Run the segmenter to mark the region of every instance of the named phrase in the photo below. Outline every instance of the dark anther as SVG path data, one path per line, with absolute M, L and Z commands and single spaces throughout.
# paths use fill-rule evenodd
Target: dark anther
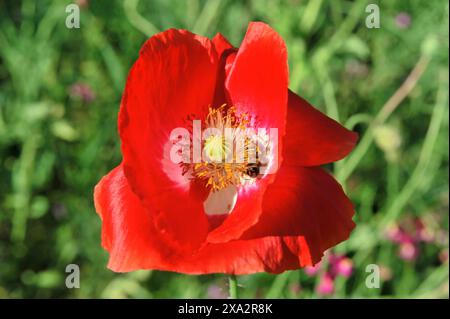
M 250 164 L 247 168 L 246 174 L 250 177 L 255 178 L 259 175 L 260 169 L 259 164 Z

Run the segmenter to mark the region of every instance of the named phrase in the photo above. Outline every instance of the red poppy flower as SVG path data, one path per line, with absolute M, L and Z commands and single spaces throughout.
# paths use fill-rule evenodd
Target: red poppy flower
M 349 153 L 356 143 L 357 135 L 321 113 L 304 100 L 288 89 L 287 47 L 281 37 L 265 23 L 251 23 L 240 48 L 234 48 L 220 33 L 211 40 L 183 30 L 171 29 L 151 37 L 144 45 L 128 77 L 120 109 L 118 124 L 122 144 L 123 162 L 99 181 L 94 193 L 95 207 L 102 220 L 102 245 L 110 254 L 108 268 L 120 272 L 142 269 L 156 269 L 195 274 L 214 273 L 246 274 L 263 271 L 277 273 L 318 263 L 325 250 L 348 238 L 353 226 L 353 206 L 333 177 L 318 166 L 341 159 Z M 234 139 L 243 130 L 263 128 L 262 146 L 267 148 L 268 160 L 262 165 L 259 156 L 255 162 L 244 156 L 243 162 L 230 164 L 181 161 L 172 160 L 173 145 L 184 136 L 172 136 L 175 128 L 186 128 L 189 133 L 187 142 L 195 143 L 191 119 L 201 120 L 204 127 L 230 128 Z M 222 158 L 223 152 L 228 146 L 213 134 L 200 140 L 200 150 L 214 157 Z M 265 139 L 269 127 L 279 130 L 275 141 Z M 266 173 L 261 172 L 265 164 Z

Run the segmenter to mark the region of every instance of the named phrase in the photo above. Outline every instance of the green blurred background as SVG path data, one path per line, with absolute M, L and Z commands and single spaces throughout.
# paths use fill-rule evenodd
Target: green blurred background
M 280 275 L 260 274 L 238 277 L 241 297 L 285 298 L 382 297 L 448 298 L 448 205 L 448 2 L 444 0 L 424 1 L 375 1 L 267 0 L 237 1 L 227 0 L 77 1 L 81 9 L 80 29 L 69 29 L 65 27 L 67 1 L 1 0 L 0 8 L 0 298 L 44 297 L 83 298 L 187 298 L 213 298 L 227 295 L 227 278 L 223 275 L 192 276 L 158 271 L 141 271 L 119 275 L 106 269 L 107 254 L 100 246 L 100 221 L 94 210 L 92 192 L 97 181 L 122 160 L 116 122 L 120 99 L 128 71 L 146 38 L 169 27 L 184 28 L 209 37 L 220 31 L 236 46 L 240 44 L 249 21 L 265 21 L 280 33 L 288 46 L 290 70 L 290 88 L 348 127 L 361 133 L 359 145 L 348 158 L 330 167 L 346 189 L 356 206 L 356 228 L 349 240 L 333 249 L 324 259 L 319 268 L 286 272 Z M 72 263 L 80 265 L 81 289 L 67 289 L 65 267 Z M 380 6 L 381 28 L 366 28 L 366 5 L 377 2 Z M 380 270 L 381 284 L 380 289 L 370 289 L 365 285 L 368 264 L 377 264 Z

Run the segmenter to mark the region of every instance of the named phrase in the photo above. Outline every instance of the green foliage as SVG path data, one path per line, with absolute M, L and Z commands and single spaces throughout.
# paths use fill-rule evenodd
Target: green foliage
M 288 46 L 290 70 L 290 88 L 348 127 L 361 133 L 359 145 L 348 158 L 334 165 L 334 172 L 355 204 L 357 227 L 348 241 L 336 247 L 333 251 L 350 256 L 354 265 L 354 273 L 349 279 L 337 278 L 334 297 L 400 297 L 437 298 L 448 297 L 448 261 L 440 261 L 439 257 L 448 252 L 448 4 L 445 0 L 427 1 L 380 1 L 381 29 L 367 29 L 365 7 L 372 1 L 270 0 L 235 1 L 229 0 L 81 1 L 81 29 L 69 29 L 65 27 L 67 1 L 28 0 L 0 2 L 0 298 L 28 297 L 167 298 L 200 298 L 226 293 L 226 278 L 222 275 L 194 276 L 154 271 L 142 271 L 126 274 L 116 274 L 106 269 L 107 253 L 100 247 L 100 221 L 94 210 L 92 196 L 93 188 L 100 178 L 121 161 L 120 144 L 116 127 L 117 113 L 127 73 L 147 37 L 171 27 L 188 29 L 210 37 L 221 31 L 235 46 L 240 44 L 249 21 L 259 20 L 267 22 L 282 35 Z M 260 274 L 238 277 L 240 297 L 304 298 L 321 296 L 314 291 L 320 277 L 310 277 L 299 269 L 279 275 Z M 439 240 L 420 244 L 420 254 L 414 261 L 403 261 L 397 254 L 398 246 L 387 240 L 385 234 L 394 222 L 400 225 L 410 218 L 420 218 Z M 365 285 L 367 264 L 380 264 L 388 275 L 383 276 L 381 289 L 368 289 Z M 81 266 L 81 289 L 65 288 L 65 267 L 72 262 Z M 402 11 L 410 16 L 410 24 L 402 27 L 396 19 Z M 401 85 L 413 69 L 417 70 L 406 86 Z M 402 97 L 393 102 L 391 96 Z

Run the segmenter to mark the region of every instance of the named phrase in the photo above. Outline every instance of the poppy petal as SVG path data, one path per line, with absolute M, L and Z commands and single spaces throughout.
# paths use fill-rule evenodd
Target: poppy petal
M 119 131 L 122 142 L 122 150 L 124 161 L 124 171 L 132 189 L 140 198 L 146 207 L 153 207 L 158 213 L 156 225 L 180 244 L 194 249 L 204 241 L 209 228 L 208 221 L 202 210 L 202 202 L 190 190 L 190 181 L 182 175 L 180 166 L 170 160 L 170 134 L 173 129 L 189 125 L 187 119 L 191 114 L 196 119 L 204 119 L 208 110 L 208 106 L 212 103 L 218 67 L 218 58 L 211 40 L 193 34 L 187 31 L 172 29 L 151 37 L 144 45 L 137 60 L 129 74 L 119 115 Z
M 241 238 L 246 239 L 277 235 L 282 236 L 304 236 L 314 262 L 319 261 L 324 251 L 329 248 L 348 238 L 355 225 L 352 219 L 354 212 L 353 205 L 347 197 L 340 186 L 331 175 L 321 168 L 317 167 L 310 168 L 282 166 L 277 175 L 275 182 L 269 186 L 265 194 L 263 204 L 263 211 L 257 224 L 244 233 Z
M 222 53 L 226 51 L 226 50 L 233 49 L 233 47 L 227 39 L 221 33 L 217 33 L 213 38 L 212 41 L 219 57 L 223 54 Z
M 237 200 L 233 210 L 227 217 L 220 226 L 211 231 L 208 235 L 207 240 L 210 243 L 221 243 L 233 240 L 239 238 L 247 229 L 256 224 L 262 212 L 262 205 L 265 192 L 270 181 L 270 178 L 265 178 L 260 180 L 257 185 L 250 185 L 247 187 L 241 187 L 238 192 Z
M 266 24 L 258 22 L 250 24 L 241 46 L 236 55 L 230 55 L 229 59 L 232 59 L 233 63 L 227 77 L 225 84 L 231 102 L 240 113 L 247 113 L 256 117 L 255 128 L 278 128 L 278 164 L 281 160 L 281 139 L 284 131 L 287 103 L 288 72 L 286 46 L 280 36 Z M 244 188 L 240 190 L 235 208 L 225 221 L 208 235 L 208 241 L 212 243 L 224 242 L 238 238 L 244 231 L 256 223 L 261 213 L 261 204 L 266 187 L 274 179 L 266 178 L 258 182 L 258 188 Z
M 204 247 L 195 255 L 181 260 L 172 268 L 167 270 L 193 274 L 223 273 L 241 275 L 261 272 L 280 273 L 287 270 L 296 269 L 308 265 L 307 260 L 303 257 L 308 255 L 307 246 L 301 243 L 305 241 L 300 237 L 284 237 L 273 236 L 249 240 L 241 240 L 218 244 L 209 244 Z
M 285 137 L 283 141 L 283 158 L 287 165 L 313 166 L 317 166 L 343 159 L 354 147 L 358 139 L 358 134 L 348 130 L 337 122 L 323 114 L 312 106 L 306 101 L 291 91 L 289 91 L 288 100 L 288 112 Z
M 233 47 L 225 37 L 221 33 L 217 33 L 212 40 L 213 43 L 218 56 L 220 60 L 219 63 L 219 69 L 217 75 L 217 79 L 215 93 L 214 98 L 213 107 L 219 107 L 225 104 L 227 105 L 230 104 L 229 98 L 225 89 L 225 79 L 228 74 L 232 64 L 232 60 L 236 53 L 237 49 Z
M 126 271 L 135 269 L 139 269 L 143 264 L 149 267 L 158 267 L 164 259 L 161 253 L 165 251 L 160 241 L 157 237 L 151 217 L 150 212 L 143 207 L 139 199 L 131 190 L 127 180 L 124 175 L 122 165 L 119 165 L 108 174 L 102 178 L 96 186 L 94 192 L 94 201 L 96 210 L 102 221 L 102 246 L 110 253 L 110 257 L 108 267 L 116 271 Z
M 175 250 L 161 238 L 161 234 L 155 227 L 152 219 L 154 213 L 144 207 L 136 194 L 133 193 L 124 174 L 121 164 L 100 180 L 94 191 L 94 201 L 96 210 L 102 221 L 102 245 L 110 254 L 108 268 L 118 272 L 124 272 L 142 269 L 155 269 L 195 274 L 214 273 L 247 274 L 263 271 L 277 273 L 290 269 L 295 269 L 308 264 L 303 259 L 309 255 L 308 246 L 304 244 L 304 239 L 300 237 L 269 237 L 250 240 L 242 240 L 219 244 L 207 244 L 195 253 Z
M 272 29 L 266 24 L 259 22 L 254 22 L 249 24 L 246 34 L 235 58 L 228 77 L 226 81 L 226 87 L 232 102 L 239 112 L 246 113 L 257 117 L 256 127 L 273 128 L 280 130 L 278 134 L 280 138 L 284 135 L 287 107 L 288 70 L 287 57 L 287 52 L 285 44 L 282 38 Z

